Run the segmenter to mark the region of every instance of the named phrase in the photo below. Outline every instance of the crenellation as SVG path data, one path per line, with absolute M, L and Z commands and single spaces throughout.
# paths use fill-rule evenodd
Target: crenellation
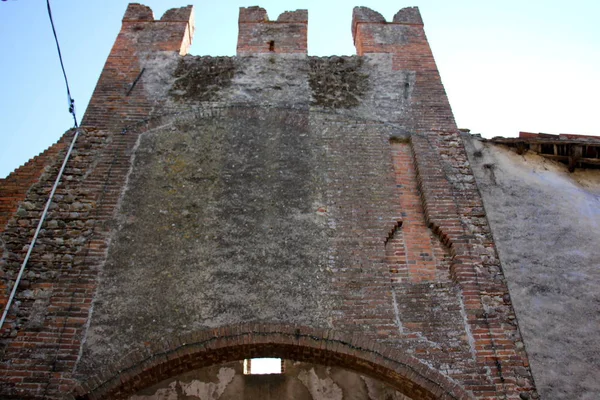
M 386 19 L 384 18 L 382 14 L 367 7 L 361 7 L 354 7 L 352 17 L 353 29 L 356 24 L 361 23 L 386 23 Z
M 307 36 L 308 10 L 287 11 L 281 14 L 276 21 L 270 21 L 265 9 L 258 7 L 240 7 L 239 28 L 237 47 L 237 56 L 244 56 L 267 53 L 278 54 L 307 54 Z
M 277 22 L 308 22 L 308 10 L 297 10 L 295 11 L 286 11 L 280 14 L 277 19 Z
M 400 10 L 394 15 L 393 20 L 394 23 L 423 25 L 423 21 L 420 13 L 418 7 L 407 7 Z
M 172 22 L 179 21 L 188 22 L 193 15 L 193 6 L 189 5 L 185 7 L 183 7 L 170 9 L 165 12 L 159 21 L 167 22 L 168 21 Z
M 269 18 L 265 9 L 261 7 L 257 6 L 253 6 L 249 7 L 240 7 L 239 14 L 238 23 L 253 23 L 268 22 Z
M 154 16 L 153 12 L 151 8 L 138 3 L 130 3 L 127 8 L 123 18 L 123 22 L 144 21 L 154 21 Z

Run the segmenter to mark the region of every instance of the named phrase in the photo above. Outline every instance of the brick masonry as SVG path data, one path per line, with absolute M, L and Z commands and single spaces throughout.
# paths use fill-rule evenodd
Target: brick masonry
M 308 14 L 307 10 L 299 10 L 291 12 L 284 12 L 278 17 L 276 21 L 270 21 L 265 9 L 258 7 L 252 7 L 244 8 L 240 8 L 238 41 L 237 46 L 237 56 L 244 56 L 263 53 L 295 53 L 306 54 L 307 50 L 307 36 Z
M 123 22 L 123 27 L 113 47 L 81 125 L 83 131 L 71 157 L 30 260 L 26 274 L 3 330 L 2 397 L 7 398 L 52 398 L 69 391 L 74 384 L 72 374 L 85 333 L 98 276 L 110 238 L 111 229 L 110 222 L 119 200 L 129 167 L 132 150 L 137 139 L 136 132 L 120 133 L 150 116 L 150 106 L 141 89 L 143 84 L 133 87 L 133 83 L 142 71 L 135 48 L 185 53 L 191 41 L 191 8 L 166 13 L 160 23 L 155 23 L 150 8 L 133 4 L 128 7 Z M 4 255 L 1 261 L 6 291 L 2 296 L 5 302 L 34 231 L 62 160 L 56 158 L 46 162 L 49 166 L 41 176 L 29 189 L 13 218 L 8 221 L 2 237 Z M 70 134 L 54 147 L 64 146 L 69 142 Z M 9 176 L 19 175 L 27 165 Z
M 66 134 L 62 139 L 39 155 L 31 159 L 25 164 L 17 169 L 4 179 L 0 179 L 0 232 L 4 231 L 7 223 L 10 218 L 17 210 L 18 205 L 25 199 L 27 192 L 31 186 L 39 180 L 45 170 L 58 154 L 65 146 L 67 138 Z
M 82 123 L 83 134 L 78 142 L 3 330 L 0 392 L 4 398 L 126 398 L 138 390 L 187 370 L 252 356 L 277 356 L 345 367 L 383 381 L 414 398 L 537 398 L 511 302 L 473 175 L 416 8 L 402 9 L 391 23 L 367 8 L 355 8 L 352 27 L 358 57 L 306 57 L 307 11 L 287 12 L 270 22 L 263 8 L 241 8 L 237 58 L 184 57 L 193 36 L 192 7 L 170 10 L 158 21 L 147 7 L 131 3 Z M 19 195 L 11 197 L 2 242 L 2 281 L 6 298 L 61 162 L 56 149 L 39 158 L 44 171 L 19 181 Z
M 331 330 L 318 330 L 296 326 L 264 324 L 224 326 L 217 329 L 204 331 L 152 346 L 151 356 L 141 354 L 94 377 L 75 391 L 75 397 L 88 399 L 123 398 L 152 382 L 161 381 L 165 369 L 178 373 L 240 359 L 262 357 L 279 357 L 314 363 L 339 366 L 372 376 L 400 390 L 413 398 L 424 399 L 469 399 L 470 395 L 446 377 L 414 359 L 373 342 Z

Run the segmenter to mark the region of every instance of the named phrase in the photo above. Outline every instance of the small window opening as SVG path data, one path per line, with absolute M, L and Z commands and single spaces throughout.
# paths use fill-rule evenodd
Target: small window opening
M 274 45 L 275 47 L 275 43 L 274 40 L 270 40 L 272 41 L 269 41 L 269 50 L 270 52 L 274 52 L 275 50 Z
M 409 82 L 405 82 L 404 85 L 404 89 L 403 93 L 404 99 L 408 99 L 409 97 L 410 84 Z
M 283 360 L 280 358 L 256 358 L 252 359 L 245 359 L 243 366 L 244 374 L 247 375 L 276 374 L 280 374 L 283 373 Z
M 543 144 L 542 142 L 541 147 L 541 153 L 544 154 L 548 154 L 553 155 L 554 153 L 554 145 L 552 144 Z

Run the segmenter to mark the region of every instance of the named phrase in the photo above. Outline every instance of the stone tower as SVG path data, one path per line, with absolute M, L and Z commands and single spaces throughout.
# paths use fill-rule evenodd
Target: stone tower
M 537 397 L 528 361 L 478 189 L 425 33 L 418 8 L 402 8 L 390 22 L 366 7 L 355 7 L 351 25 L 357 56 L 307 57 L 307 10 L 285 12 L 272 22 L 260 7 L 240 8 L 237 57 L 198 57 L 186 55 L 195 30 L 192 7 L 168 10 L 159 21 L 147 6 L 130 4 L 82 123 L 79 136 L 2 330 L 2 398 L 75 398 L 80 399 L 181 398 L 210 392 L 213 398 L 269 398 L 257 388 L 267 386 L 274 392 L 295 386 L 293 398 L 318 398 L 326 389 L 340 398 L 364 393 L 363 398 L 454 399 L 524 399 Z M 1 190 L 2 300 L 6 302 L 73 132 L 67 132 L 54 147 L 9 177 Z M 239 375 L 240 359 L 282 357 L 286 372 L 268 379 Z

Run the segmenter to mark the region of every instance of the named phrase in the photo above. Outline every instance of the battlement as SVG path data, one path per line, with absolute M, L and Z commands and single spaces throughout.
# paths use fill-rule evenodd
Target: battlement
M 308 14 L 307 10 L 286 11 L 279 16 L 276 21 L 270 21 L 267 14 L 266 10 L 257 6 L 251 7 L 241 7 L 239 17 L 239 29 L 237 49 L 237 55 L 241 56 L 253 54 L 268 53 L 294 53 L 307 54 L 307 36 Z
M 133 42 L 142 46 L 146 50 L 169 51 L 176 51 L 183 55 L 187 54 L 191 45 L 195 27 L 193 10 L 193 6 L 189 5 L 185 7 L 171 9 L 165 12 L 160 20 L 155 20 L 153 12 L 150 7 L 136 3 L 130 3 L 122 20 L 123 24 L 121 34 L 133 39 Z M 154 34 L 158 31 L 162 34 Z
M 239 28 L 237 46 L 237 56 L 268 53 L 287 54 L 307 54 L 308 10 L 285 11 L 274 20 L 270 20 L 266 10 L 258 6 L 251 7 L 240 7 L 238 23 Z M 418 7 L 408 7 L 400 9 L 389 23 L 380 13 L 365 7 L 354 7 L 351 26 L 353 39 L 358 56 L 369 53 L 396 53 L 401 52 L 396 46 L 420 40 L 424 38 L 423 23 Z M 126 32 L 130 36 L 140 36 L 134 42 L 144 45 L 144 50 L 175 50 L 184 56 L 188 52 L 194 33 L 193 6 L 170 9 L 157 21 L 149 7 L 133 2 L 128 7 L 123 19 L 122 33 Z
M 415 44 L 426 42 L 423 27 L 423 22 L 419 11 L 417 7 L 410 7 L 404 8 L 398 11 L 391 22 L 387 22 L 381 14 L 366 7 L 355 7 L 353 11 L 352 22 L 352 33 L 358 56 L 368 53 L 399 53 L 404 51 L 397 47 L 402 45 Z

